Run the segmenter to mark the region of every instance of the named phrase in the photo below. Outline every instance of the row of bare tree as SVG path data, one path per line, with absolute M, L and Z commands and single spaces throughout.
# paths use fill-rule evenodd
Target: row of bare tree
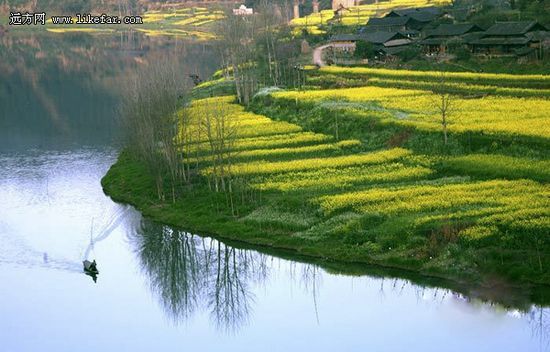
M 165 60 L 148 66 L 131 79 L 125 82 L 125 95 L 122 100 L 120 114 L 122 127 L 125 132 L 127 149 L 132 155 L 143 163 L 155 180 L 157 193 L 159 200 L 165 200 L 166 179 L 168 179 L 172 201 L 176 201 L 176 191 L 179 184 L 190 181 L 190 169 L 185 167 L 183 155 L 180 151 L 180 145 L 188 141 L 182 140 L 186 135 L 180 133 L 181 125 L 186 123 L 186 119 L 181 115 L 185 113 L 182 109 L 185 102 L 185 83 L 181 78 L 181 69 L 175 60 Z
M 198 174 L 201 166 L 205 165 L 210 169 L 206 177 L 209 189 L 216 193 L 226 193 L 227 205 L 237 214 L 234 202 L 235 182 L 240 192 L 239 198 L 244 201 L 244 180 L 235 181 L 231 170 L 234 157 L 234 143 L 238 135 L 238 120 L 231 114 L 226 99 L 208 99 L 195 103 L 192 109 L 187 108 L 187 89 L 182 66 L 174 59 L 168 59 L 147 66 L 125 84 L 120 114 L 122 127 L 125 131 L 127 151 L 146 167 L 147 171 L 155 180 L 157 196 L 160 201 L 170 199 L 173 203 L 177 200 L 179 192 L 185 186 L 193 186 L 192 177 Z
M 239 130 L 237 120 L 229 114 L 225 100 L 213 99 L 204 101 L 194 108 L 195 113 L 191 114 L 189 109 L 184 109 L 187 103 L 185 69 L 178 64 L 177 57 L 148 65 L 135 78 L 128 81 L 125 87 L 126 96 L 121 109 L 122 125 L 126 132 L 128 150 L 145 165 L 155 181 L 158 198 L 162 201 L 169 199 L 175 202 L 183 185 L 190 185 L 192 176 L 198 174 L 200 166 L 207 160 L 209 169 L 207 180 L 209 189 L 216 193 L 225 192 L 228 205 L 234 214 L 238 213 L 235 206 L 235 194 L 239 192 L 238 198 L 244 202 L 253 195 L 246 190 L 247 180 L 235 179 L 232 170 L 234 154 L 234 143 L 237 139 Z M 226 75 L 234 80 L 238 102 L 247 105 L 259 88 L 267 86 L 279 86 L 295 79 L 295 60 L 300 45 L 284 43 L 282 39 L 288 28 L 283 14 L 285 10 L 280 4 L 266 0 L 260 0 L 254 16 L 234 16 L 230 12 L 217 28 L 220 39 L 217 47 Z
M 272 86 L 283 86 L 296 79 L 294 75 L 299 75 L 297 62 L 300 46 L 298 41 L 289 41 L 288 30 L 289 32 L 286 3 L 266 0 L 257 0 L 255 6 L 255 16 L 240 16 L 228 15 L 226 19 L 220 22 L 217 29 L 217 33 L 221 39 L 218 46 L 219 52 L 226 75 L 234 79 L 238 102 L 247 105 L 258 90 L 263 87 Z

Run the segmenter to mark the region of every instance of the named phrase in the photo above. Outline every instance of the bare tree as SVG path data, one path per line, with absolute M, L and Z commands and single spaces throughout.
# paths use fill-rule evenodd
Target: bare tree
M 235 155 L 234 144 L 238 135 L 238 120 L 229 109 L 229 105 L 224 99 L 214 98 L 210 98 L 196 103 L 194 110 L 196 114 L 194 123 L 198 126 L 199 140 L 201 141 L 198 154 L 207 156 L 199 158 L 204 161 L 207 161 L 211 169 L 207 178 L 209 187 L 213 192 L 225 192 L 228 205 L 232 209 L 232 213 L 236 215 L 236 208 L 234 202 L 234 176 L 232 170 L 233 160 Z
M 454 109 L 455 97 L 449 93 L 447 85 L 448 79 L 447 75 L 445 71 L 441 71 L 438 81 L 432 89 L 434 96 L 434 104 L 436 111 L 439 115 L 441 119 L 441 123 L 444 140 L 444 144 L 447 145 L 448 143 L 448 120 Z
M 296 63 L 294 59 L 298 56 L 299 51 L 297 42 L 283 43 L 280 39 L 287 28 L 284 16 L 288 2 L 281 3 L 265 0 L 259 0 L 256 8 L 256 13 L 252 16 L 236 16 L 229 13 L 225 20 L 220 22 L 217 33 L 222 39 L 219 46 L 219 52 L 226 69 L 226 78 L 230 74 L 234 79 L 238 101 L 243 104 L 247 105 L 255 93 L 263 86 L 279 86 L 301 77 L 299 72 L 295 69 Z
M 181 149 L 183 144 L 190 142 L 180 133 L 182 123 L 187 123 L 186 119 L 182 117 L 182 110 L 185 94 L 185 85 L 182 72 L 176 62 L 167 60 L 147 67 L 126 83 L 125 89 L 126 94 L 122 100 L 120 115 L 122 126 L 126 134 L 127 149 L 132 156 L 144 163 L 155 180 L 157 192 L 159 200 L 165 200 L 164 180 L 167 175 L 170 181 L 171 198 L 174 203 L 176 199 L 176 189 L 179 183 L 189 181 L 189 174 L 184 167 Z
M 254 53 L 255 47 L 254 43 L 256 24 L 256 16 L 236 16 L 228 13 L 225 20 L 220 21 L 217 32 L 222 38 L 219 45 L 219 50 L 222 61 L 226 63 L 234 78 L 237 96 L 240 103 L 247 104 L 250 100 L 254 91 L 256 80 L 256 76 L 253 71 L 254 67 Z

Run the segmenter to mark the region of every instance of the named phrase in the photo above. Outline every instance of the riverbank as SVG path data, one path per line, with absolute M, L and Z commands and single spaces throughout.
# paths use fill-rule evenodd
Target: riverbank
M 221 103 L 229 115 L 241 122 L 238 139 L 232 147 L 234 180 L 246 181 L 247 186 L 239 190 L 230 199 L 222 192 L 212 192 L 205 181 L 213 171 L 208 167 L 209 155 L 207 150 L 200 150 L 192 161 L 204 165 L 195 185 L 180 189 L 177 203 L 158 201 L 154 181 L 139 162 L 124 152 L 102 181 L 105 192 L 118 201 L 132 204 L 153 220 L 201 233 L 214 234 L 223 238 L 292 251 L 298 254 L 335 261 L 373 264 L 413 271 L 421 274 L 484 286 L 527 286 L 549 283 L 546 227 L 547 211 L 546 185 L 548 178 L 543 150 L 546 136 L 535 137 L 523 130 L 524 137 L 516 138 L 512 152 L 502 134 L 484 135 L 475 130 L 486 127 L 470 123 L 469 133 L 459 133 L 463 126 L 453 127 L 451 145 L 443 146 L 438 128 L 424 124 L 415 127 L 389 107 L 370 103 L 369 116 L 358 114 L 356 103 L 337 104 L 307 100 L 315 95 L 313 90 L 310 97 L 302 92 L 281 92 L 258 98 L 250 108 L 262 115 L 244 111 L 231 97 L 197 100 L 192 109 L 204 109 Z M 364 88 L 378 97 L 361 97 L 367 101 L 380 100 L 384 89 Z M 335 114 L 334 107 L 342 117 L 338 130 L 334 130 Z M 517 125 L 506 125 L 512 129 L 525 124 L 518 121 Z M 393 115 L 379 115 L 382 109 Z M 395 89 L 401 95 L 410 91 Z
M 471 276 L 451 274 L 438 271 L 431 272 L 398 263 L 375 261 L 365 255 L 351 255 L 327 246 L 309 246 L 297 241 L 295 242 L 272 232 L 266 227 L 258 228 L 235 222 L 231 215 L 213 212 L 204 204 L 212 201 L 206 190 L 184 199 L 181 203 L 175 204 L 165 203 L 160 205 L 150 187 L 154 187 L 154 180 L 143 176 L 144 169 L 123 152 L 117 161 L 102 180 L 103 191 L 116 202 L 133 205 L 146 217 L 156 222 L 219 239 L 234 247 L 250 249 L 278 257 L 306 263 L 313 263 L 333 273 L 340 273 L 348 275 L 369 275 L 408 279 L 415 283 L 431 287 L 441 287 L 448 288 L 472 298 L 488 300 L 519 309 L 526 309 L 532 304 L 547 305 L 550 301 L 550 288 L 545 285 L 506 282 L 496 277 L 478 281 L 479 276 Z

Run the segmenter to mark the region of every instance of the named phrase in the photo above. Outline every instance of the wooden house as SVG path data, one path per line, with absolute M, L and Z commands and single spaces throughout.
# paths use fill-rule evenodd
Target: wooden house
M 399 41 L 400 45 L 407 44 L 412 41 L 404 35 L 398 32 L 392 32 L 378 31 L 376 32 L 371 32 L 355 34 L 341 34 L 335 35 L 330 38 L 330 43 L 335 44 L 344 44 L 355 43 L 359 41 L 362 41 L 370 43 L 374 45 L 387 45 L 391 46 L 391 42 Z
M 445 14 L 440 8 L 436 7 L 426 7 L 422 8 L 402 9 L 391 10 L 384 18 L 400 18 L 408 17 L 412 19 L 411 23 L 409 27 L 412 29 L 421 30 L 435 20 L 439 18 Z
M 368 22 L 366 26 L 364 27 L 364 31 L 369 31 L 373 32 L 380 31 L 393 32 L 406 31 L 410 29 L 417 29 L 416 27 L 420 24 L 416 22 L 416 21 L 409 17 L 405 16 L 406 17 L 393 17 L 375 18 L 371 18 Z
M 404 35 L 398 32 L 390 32 L 378 31 L 376 32 L 371 32 L 356 34 L 341 34 L 333 36 L 330 40 L 334 50 L 346 53 L 350 53 L 354 51 L 357 43 L 361 42 L 371 43 L 375 50 L 379 52 L 380 57 L 384 57 L 391 53 L 393 55 L 406 49 L 413 41 Z
M 453 42 L 456 43 L 461 43 L 465 44 L 465 39 L 466 35 L 472 35 L 475 33 L 480 34 L 484 31 L 482 28 L 474 24 L 463 23 L 461 24 L 441 24 L 433 30 L 426 32 L 425 38 L 420 43 L 425 53 L 445 53 L 448 49 L 449 43 Z
M 468 43 L 473 53 L 479 54 L 498 55 L 515 55 L 518 53 L 542 48 L 543 38 L 548 31 L 546 27 L 535 21 L 524 21 L 522 22 L 501 22 L 495 24 L 485 31 L 480 38 L 471 40 Z
M 423 29 L 428 25 L 438 18 L 441 17 L 442 13 L 440 9 L 436 7 L 427 7 L 425 8 L 418 8 L 397 10 L 393 10 L 381 18 L 371 18 L 366 25 L 367 28 L 372 28 L 372 30 L 383 31 L 407 31 L 412 30 L 419 31 Z

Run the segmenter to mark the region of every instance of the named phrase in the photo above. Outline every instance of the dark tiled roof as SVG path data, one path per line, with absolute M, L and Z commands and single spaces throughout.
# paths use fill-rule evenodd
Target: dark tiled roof
M 471 32 L 473 33 L 468 33 L 462 36 L 465 42 L 470 43 L 477 40 L 481 39 L 484 35 L 484 32 Z
M 524 37 L 489 37 L 483 38 L 469 42 L 470 44 L 479 45 L 524 45 L 530 42 L 530 38 Z
M 472 32 L 480 32 L 483 30 L 479 26 L 472 24 L 462 23 L 464 24 L 442 24 L 438 26 L 438 27 L 431 31 L 426 34 L 426 38 L 435 37 L 447 37 L 464 35 L 464 34 Z
M 401 46 L 387 47 L 382 47 L 381 51 L 386 54 L 389 55 L 394 55 L 404 51 L 408 49 L 409 47 L 405 45 Z
M 401 34 L 397 32 L 396 32 L 374 31 L 376 32 L 370 32 L 359 35 L 359 39 L 372 43 L 377 44 L 381 44 L 394 39 L 401 39 L 405 37 Z
M 338 35 L 333 35 L 330 39 L 331 42 L 340 41 L 357 41 L 359 38 L 359 36 L 354 34 L 336 34 Z
M 406 39 L 406 37 L 400 33 L 396 32 L 378 31 L 370 32 L 358 34 L 340 34 L 332 36 L 330 39 L 331 42 L 339 42 L 346 41 L 344 42 L 353 41 L 364 41 L 375 44 L 382 44 L 387 42 L 391 40 Z
M 428 38 L 421 41 L 420 40 L 420 44 L 425 45 L 440 45 L 444 43 L 448 40 L 448 38 L 442 37 L 434 37 L 432 38 Z
M 524 35 L 533 41 L 539 41 L 543 40 L 550 39 L 550 31 L 535 31 L 533 32 L 529 32 Z
M 403 26 L 407 24 L 410 20 L 412 18 L 406 17 L 386 17 L 382 18 L 372 18 L 368 21 L 367 26 L 378 26 L 382 27 L 382 26 L 386 27 L 393 26 Z
M 420 35 L 420 31 L 411 29 L 406 30 L 400 31 L 398 32 L 403 35 L 408 37 L 409 36 L 416 36 Z
M 401 39 L 396 39 L 390 40 L 384 43 L 384 47 L 393 47 L 409 45 L 412 41 L 410 39 L 406 38 L 399 38 Z
M 486 36 L 494 36 L 517 35 L 522 35 L 528 32 L 533 31 L 540 30 L 544 31 L 547 30 L 546 28 L 537 22 L 533 21 L 524 21 L 522 22 L 505 22 L 497 23 L 490 27 L 486 32 Z

